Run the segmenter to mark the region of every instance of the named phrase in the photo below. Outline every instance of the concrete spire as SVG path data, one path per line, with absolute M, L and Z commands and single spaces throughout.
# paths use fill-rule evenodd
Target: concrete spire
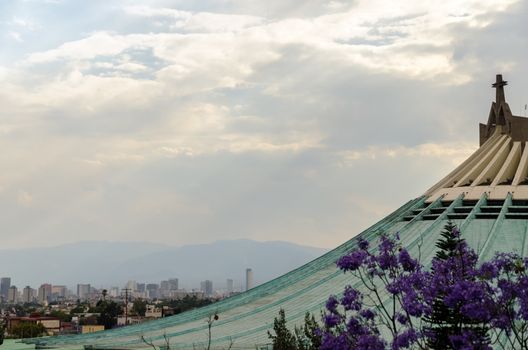
M 430 201 L 439 198 L 454 200 L 458 196 L 463 195 L 465 199 L 479 199 L 484 193 L 488 198 L 504 200 L 510 192 L 514 200 L 528 200 L 528 118 L 521 117 L 513 115 L 505 99 L 504 88 L 507 84 L 501 74 L 496 74 L 496 82 L 492 85 L 496 90 L 496 100 L 492 105 L 487 124 L 479 124 L 481 147 L 456 169 L 425 193 Z
M 497 74 L 496 77 L 496 82 L 491 86 L 496 89 L 496 103 L 498 108 L 502 104 L 500 103 L 506 102 L 505 100 L 504 85 L 505 87 L 508 83 L 509 82 L 503 80 L 502 75 L 503 74 Z

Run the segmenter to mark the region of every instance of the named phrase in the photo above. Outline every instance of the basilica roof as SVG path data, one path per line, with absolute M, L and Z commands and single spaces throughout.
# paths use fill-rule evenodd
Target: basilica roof
M 490 199 L 506 199 L 509 193 L 514 200 L 528 200 L 528 150 L 525 145 L 528 140 L 528 118 L 514 116 L 505 98 L 504 88 L 508 83 L 502 79 L 502 75 L 497 75 L 496 82 L 492 85 L 496 90 L 496 100 L 492 103 L 487 123 L 479 125 L 480 137 L 480 148 L 474 152 L 471 156 L 453 171 L 425 193 L 430 203 L 440 197 L 447 200 L 453 200 L 462 194 L 467 199 L 478 199 L 484 194 Z

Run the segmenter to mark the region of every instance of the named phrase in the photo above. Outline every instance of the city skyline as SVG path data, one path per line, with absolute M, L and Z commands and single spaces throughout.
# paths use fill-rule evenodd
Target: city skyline
M 150 286 L 159 291 L 167 290 L 174 291 L 180 290 L 183 291 L 208 291 L 210 296 L 215 289 L 211 289 L 213 285 L 219 290 L 230 292 L 247 290 L 247 275 L 247 271 L 252 269 L 244 269 L 246 276 L 244 279 L 228 278 L 224 280 L 217 279 L 215 281 L 207 279 L 195 284 L 180 285 L 179 278 L 169 278 L 159 281 L 143 281 L 129 280 L 125 283 L 117 283 L 106 285 L 98 285 L 90 283 L 78 283 L 74 285 L 58 285 L 45 282 L 35 285 L 24 285 L 16 283 L 16 276 L 0 277 L 2 281 L 8 281 L 7 285 L 0 294 L 0 298 L 8 299 L 9 288 L 16 288 L 20 294 L 26 288 L 31 288 L 39 299 L 42 294 L 42 299 L 48 299 L 51 295 L 56 294 L 64 296 L 66 291 L 70 294 L 76 295 L 82 299 L 87 294 L 92 293 L 92 290 L 97 290 L 99 296 L 104 288 L 108 291 L 117 289 L 119 291 L 127 289 L 134 292 L 147 292 Z M 158 296 L 145 293 L 146 297 L 154 299 Z M 5 282 L 0 284 L 5 287 Z M 256 286 L 252 280 L 252 286 Z M 39 293 L 42 287 L 43 293 Z

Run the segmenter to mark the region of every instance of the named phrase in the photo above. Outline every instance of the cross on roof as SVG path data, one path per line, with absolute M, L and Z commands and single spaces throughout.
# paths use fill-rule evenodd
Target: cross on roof
M 502 75 L 503 74 L 497 74 L 496 77 L 496 82 L 492 84 L 492 87 L 496 89 L 496 103 L 499 104 L 502 102 L 505 102 L 504 85 L 505 87 L 508 83 L 509 82 L 503 80 Z

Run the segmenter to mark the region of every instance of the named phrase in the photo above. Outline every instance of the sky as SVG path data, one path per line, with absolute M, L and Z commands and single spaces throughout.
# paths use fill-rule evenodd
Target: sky
M 494 92 L 490 86 L 499 72 L 510 82 L 506 91 L 513 113 L 523 115 L 528 98 L 528 38 L 528 2 L 512 0 L 417 1 L 405 0 L 305 1 L 273 0 L 135 1 L 129 0 L 6 0 L 0 2 L 0 228 L 0 244 L 4 249 L 49 246 L 88 240 L 143 241 L 180 245 L 228 239 L 282 240 L 329 249 L 349 239 L 406 202 L 420 195 L 478 148 L 478 123 L 486 121 Z

